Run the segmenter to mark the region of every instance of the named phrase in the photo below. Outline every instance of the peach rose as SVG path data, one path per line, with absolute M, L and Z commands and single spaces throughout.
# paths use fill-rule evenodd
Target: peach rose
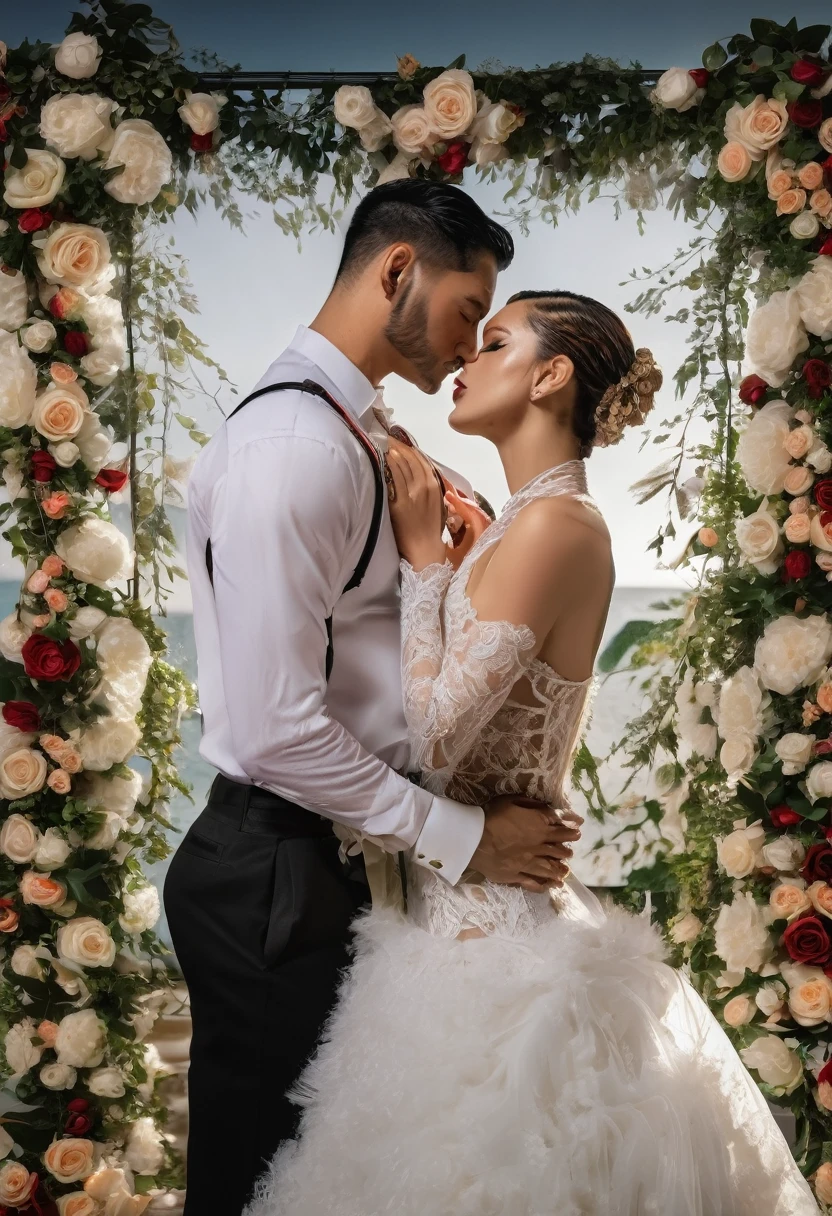
M 788 432 L 783 441 L 786 451 L 795 459 L 800 459 L 811 449 L 815 441 L 815 434 L 811 427 L 804 424 L 797 428 Z
M 783 215 L 796 214 L 804 209 L 806 202 L 806 192 L 801 189 L 791 189 L 786 191 L 777 198 L 777 215 Z
M 56 735 L 42 734 L 39 738 L 39 745 L 46 754 L 57 763 L 61 762 L 60 758 L 63 750 L 67 745 L 67 741 Z
M 86 289 L 107 274 L 111 264 L 110 248 L 105 232 L 100 228 L 84 224 L 62 223 L 53 228 L 38 250 L 38 267 L 47 283 Z
M 808 514 L 792 514 L 786 522 L 784 528 L 784 534 L 789 541 L 794 544 L 802 544 L 808 542 L 810 535 L 810 519 Z M 50 592 L 46 593 L 47 603 Z
M 58 1024 L 48 1020 L 43 1020 L 37 1027 L 37 1035 L 47 1047 L 53 1047 L 54 1045 L 58 1030 Z
M 805 494 L 814 482 L 814 473 L 804 466 L 795 466 L 788 469 L 784 479 L 784 488 L 787 493 L 797 496 Z
M 408 105 L 399 109 L 392 117 L 393 139 L 396 146 L 402 153 L 414 156 L 421 155 L 425 148 L 436 141 L 437 137 L 431 126 L 424 106 Z
M 73 500 L 71 495 L 64 491 L 57 491 L 52 494 L 46 499 L 42 501 L 41 506 L 46 515 L 52 519 L 63 519 L 73 505 Z
M 822 522 L 822 515 L 817 514 L 811 517 L 810 531 L 810 535 L 812 543 L 819 548 L 828 552 L 832 551 L 832 521 L 824 525 Z
M 51 622 L 51 618 L 49 614 L 40 614 L 32 618 L 31 623 L 32 629 L 35 630 L 44 628 Z
M 784 103 L 775 99 L 767 99 L 758 94 L 748 107 L 735 102 L 726 116 L 725 125 L 725 137 L 730 141 L 735 140 L 744 144 L 754 160 L 762 160 L 768 150 L 778 144 L 789 123 L 788 112 Z
M 467 130 L 477 113 L 477 102 L 473 79 L 467 71 L 460 69 L 448 69 L 428 84 L 423 93 L 425 110 L 431 127 L 442 140 L 454 139 Z
M 77 380 L 78 376 L 76 371 L 66 363 L 60 362 L 53 362 L 50 366 L 50 376 L 54 383 L 65 386 Z
M 64 562 L 56 555 L 50 555 L 42 562 L 41 569 L 51 578 L 60 577 L 64 568 Z
M 819 688 L 816 697 L 816 702 L 824 713 L 832 713 L 832 683 L 824 683 Z
M 63 769 L 70 774 L 74 774 L 80 772 L 83 766 L 81 754 L 71 746 L 67 745 L 61 752 L 59 761 Z
M 67 595 L 59 589 L 55 588 L 48 588 L 44 593 L 44 597 L 51 610 L 57 613 L 61 613 L 66 610 L 68 603 Z
M 96 1201 L 90 1196 L 82 1192 L 75 1192 L 59 1197 L 57 1201 L 59 1216 L 100 1216 L 101 1209 Z
M 718 169 L 724 179 L 729 182 L 737 182 L 743 180 L 750 171 L 752 164 L 751 156 L 744 145 L 735 141 L 724 144 L 718 158 Z
M 22 876 L 19 884 L 22 898 L 24 903 L 44 908 L 56 907 L 65 902 L 67 897 L 67 890 L 65 885 L 51 878 L 50 874 L 44 874 L 34 871 L 27 871 Z
M 0 1203 L 14 1207 L 21 1208 L 27 1205 L 38 1182 L 38 1177 L 16 1161 L 8 1161 L 0 1170 Z
M 94 1170 L 95 1149 L 92 1141 L 85 1139 L 66 1138 L 52 1142 L 44 1155 L 44 1164 L 57 1180 L 65 1184 L 87 1178 Z
M 89 401 L 86 394 L 78 383 L 49 388 L 36 398 L 32 419 L 32 424 L 41 435 L 54 442 L 74 438 L 80 430 L 87 416 Z
M 818 1198 L 824 1205 L 828 1205 L 832 1204 L 832 1163 L 824 1162 L 819 1166 L 814 1178 L 815 1190 Z
M 698 537 L 699 541 L 704 547 L 709 548 L 715 547 L 719 543 L 719 539 L 718 535 L 714 529 L 710 527 L 704 527 L 699 530 Z
M 821 975 L 806 981 L 791 989 L 788 998 L 789 1009 L 794 1019 L 801 1025 L 807 1026 L 816 1025 L 832 1016 L 832 985 L 826 976 Z
M 791 919 L 809 910 L 812 905 L 806 891 L 790 883 L 784 883 L 775 887 L 770 894 L 770 906 L 777 919 Z
M 808 497 L 804 496 L 798 496 L 789 503 L 789 510 L 791 514 L 808 514 L 811 503 Z
M 18 912 L 10 908 L 2 908 L 0 911 L 0 932 L 10 933 L 15 931 L 19 922 L 19 916 Z
M 813 192 L 810 199 L 810 208 L 817 214 L 824 218 L 828 217 L 832 211 L 832 195 L 827 189 L 818 189 Z
M 832 919 L 832 887 L 821 881 L 816 881 L 806 890 L 806 894 L 815 910 L 820 914 Z
M 799 185 L 809 192 L 817 189 L 823 184 L 824 176 L 822 166 L 816 161 L 811 161 L 801 167 L 798 172 Z
M 47 785 L 56 793 L 60 795 L 65 795 L 69 793 L 71 788 L 71 779 L 69 773 L 60 768 L 51 772 L 47 780 Z
M 736 1028 L 750 1023 L 757 1012 L 754 1002 L 746 995 L 739 995 L 728 1001 L 723 1010 L 723 1018 L 728 1025 Z
M 793 176 L 789 171 L 780 169 L 773 173 L 768 180 L 768 190 L 769 196 L 772 200 L 776 200 L 793 187 Z
M 0 763 L 0 796 L 12 800 L 26 797 L 42 789 L 47 775 L 46 762 L 42 754 L 27 747 L 22 747 L 7 755 Z
M 49 585 L 49 577 L 44 571 L 39 569 L 33 573 L 26 583 L 27 590 L 36 595 L 42 595 Z

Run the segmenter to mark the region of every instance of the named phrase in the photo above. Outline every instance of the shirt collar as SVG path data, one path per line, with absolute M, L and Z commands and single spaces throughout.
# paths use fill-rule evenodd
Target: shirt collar
M 287 352 L 299 354 L 319 369 L 330 383 L 336 400 L 357 419 L 366 413 L 376 398 L 378 391 L 367 378 L 335 345 L 322 335 L 304 326 L 299 326 Z

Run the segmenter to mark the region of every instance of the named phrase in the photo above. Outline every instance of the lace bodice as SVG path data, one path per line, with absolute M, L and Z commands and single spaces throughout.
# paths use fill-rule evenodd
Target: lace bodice
M 596 509 L 588 495 L 583 461 L 570 461 L 535 478 L 511 498 L 502 516 L 483 533 L 455 574 L 449 562 L 417 572 L 402 562 L 402 664 L 404 699 L 414 766 L 423 772 L 426 787 L 474 806 L 504 793 L 522 793 L 561 808 L 568 805 L 564 782 L 588 704 L 591 681 L 568 681 L 535 656 L 536 639 L 530 628 L 503 621 L 480 621 L 466 592 L 471 570 L 483 553 L 500 540 L 511 522 L 526 505 L 539 498 L 568 494 Z M 409 866 L 409 914 L 434 934 L 453 937 L 464 928 L 521 937 L 533 932 L 543 917 L 554 914 L 551 898 L 491 883 L 469 872 L 455 888 L 425 867 Z M 563 907 L 570 902 L 567 890 L 554 901 Z

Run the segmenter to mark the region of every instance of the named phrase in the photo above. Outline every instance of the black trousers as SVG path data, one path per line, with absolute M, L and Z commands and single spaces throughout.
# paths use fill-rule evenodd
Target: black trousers
M 295 1134 L 299 1111 L 285 1096 L 313 1051 L 335 999 L 340 971 L 347 965 L 351 920 L 369 896 L 360 870 L 348 872 L 338 859 L 338 842 L 328 821 L 273 794 L 220 777 L 214 781 L 207 806 L 181 842 L 171 864 L 165 884 L 164 900 L 175 951 L 190 993 L 193 1028 L 189 1076 L 189 1127 L 186 1216 L 239 1216 L 255 1184 L 280 1143 Z

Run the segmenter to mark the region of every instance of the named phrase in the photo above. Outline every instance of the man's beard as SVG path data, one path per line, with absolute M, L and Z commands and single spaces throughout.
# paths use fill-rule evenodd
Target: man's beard
M 436 354 L 429 345 L 428 332 L 428 303 L 426 292 L 413 293 L 415 284 L 411 281 L 405 288 L 393 309 L 385 331 L 385 336 L 395 350 L 412 365 L 420 380 L 420 387 L 425 391 L 432 393 L 437 391 L 444 377 L 444 370 Z

